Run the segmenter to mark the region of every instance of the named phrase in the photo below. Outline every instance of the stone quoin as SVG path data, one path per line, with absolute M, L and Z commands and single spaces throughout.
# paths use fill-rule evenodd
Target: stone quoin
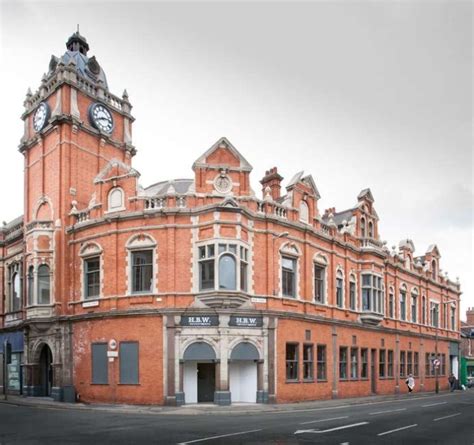
M 251 164 L 224 136 L 194 160 L 191 179 L 162 180 L 143 189 L 131 161 L 137 153 L 132 141 L 133 111 L 126 89 L 120 97 L 111 93 L 100 59 L 90 55 L 87 40 L 77 32 L 68 39 L 64 55 L 52 57 L 37 90 L 26 94 L 23 116 L 24 130 L 19 149 L 24 158 L 24 215 L 0 227 L 0 354 L 8 341 L 13 357 L 0 381 L 13 392 L 31 396 L 50 396 L 60 401 L 179 405 L 204 401 L 225 405 L 235 402 L 274 403 L 404 392 L 406 375 L 414 374 L 417 391 L 433 391 L 437 374 L 441 388 L 447 389 L 449 372 L 458 373 L 460 285 L 440 270 L 440 250 L 432 244 L 423 255 L 416 255 L 412 240 L 404 240 L 390 250 L 380 238 L 374 196 L 369 188 L 356 195 L 353 207 L 342 211 L 319 209 L 320 193 L 312 176 L 297 172 L 284 187 L 278 168 L 269 169 L 261 181 L 261 194 L 251 190 Z

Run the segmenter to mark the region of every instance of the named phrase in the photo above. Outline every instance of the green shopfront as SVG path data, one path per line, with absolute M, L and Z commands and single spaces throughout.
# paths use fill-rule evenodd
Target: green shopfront
M 23 331 L 14 331 L 10 332 L 0 333 L 0 345 L 1 363 L 2 365 L 0 371 L 1 379 L 0 381 L 1 393 L 4 393 L 5 379 L 6 377 L 7 381 L 8 392 L 12 394 L 22 394 L 23 390 L 22 377 L 23 352 L 24 348 L 24 340 Z M 5 357 L 4 350 L 4 346 L 7 341 L 11 346 L 11 361 L 7 366 L 7 374 L 5 377 L 4 364 Z

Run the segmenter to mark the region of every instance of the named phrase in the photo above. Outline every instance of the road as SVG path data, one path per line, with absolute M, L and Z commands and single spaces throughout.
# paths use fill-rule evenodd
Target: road
M 211 444 L 334 444 L 338 445 L 375 444 L 411 444 L 474 445 L 474 391 L 470 391 L 421 397 L 416 395 L 397 400 L 351 405 L 327 405 L 323 402 L 316 408 L 271 412 L 219 414 L 177 415 L 175 411 L 170 413 L 136 414 L 108 411 L 69 409 L 0 404 L 0 444 L 146 444 Z

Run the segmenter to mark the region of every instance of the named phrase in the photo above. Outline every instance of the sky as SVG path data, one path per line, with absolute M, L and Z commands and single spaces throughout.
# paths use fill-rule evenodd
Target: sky
M 414 242 L 417 256 L 424 254 L 430 244 L 437 244 L 442 255 L 440 267 L 454 280 L 459 277 L 463 294 L 461 319 L 468 307 L 474 307 L 473 247 L 472 68 L 472 2 L 440 1 L 233 2 L 84 1 L 58 2 L 0 0 L 0 80 L 2 87 L 1 130 L 0 220 L 8 221 L 22 214 L 22 156 L 17 149 L 24 128 L 20 117 L 27 88 L 37 89 L 52 55 L 63 55 L 67 38 L 75 31 L 78 23 L 90 46 L 89 55 L 95 55 L 106 73 L 110 90 L 120 97 L 124 88 L 128 91 L 134 114 L 133 142 L 139 152 L 132 161 L 144 186 L 166 179 L 193 177 L 192 163 L 219 138 L 225 135 L 254 167 L 251 178 L 253 189 L 260 196 L 260 180 L 268 168 L 276 166 L 287 182 L 300 169 L 312 174 L 321 194 L 320 211 L 333 206 L 338 211 L 355 205 L 359 191 L 369 186 L 375 198 L 381 237 L 390 247 L 409 237 Z

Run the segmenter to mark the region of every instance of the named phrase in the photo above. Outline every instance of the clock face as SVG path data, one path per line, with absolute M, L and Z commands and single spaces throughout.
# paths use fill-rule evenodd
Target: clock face
M 36 110 L 33 117 L 33 126 L 36 132 L 39 132 L 45 125 L 49 116 L 49 107 L 47 103 L 43 102 L 42 101 Z
M 114 124 L 112 115 L 110 111 L 103 105 L 98 103 L 96 103 L 91 106 L 90 111 L 90 117 L 92 125 L 98 129 L 108 134 L 112 133 L 113 128 Z

